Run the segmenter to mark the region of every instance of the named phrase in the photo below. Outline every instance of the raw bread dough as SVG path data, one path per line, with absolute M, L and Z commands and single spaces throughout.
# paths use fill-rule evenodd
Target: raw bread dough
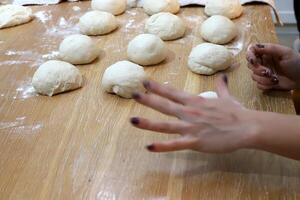
M 153 65 L 157 64 L 161 62 L 166 58 L 167 54 L 167 49 L 164 43 L 158 36 L 151 34 L 140 34 L 130 41 L 128 45 L 127 52 L 128 57 L 131 61 L 141 65 Z
M 134 63 L 127 61 L 120 61 L 116 63 L 107 68 L 104 73 L 102 80 L 102 85 L 105 90 L 109 93 L 113 93 L 125 98 L 132 98 L 132 94 L 133 92 L 142 91 L 143 89 L 142 82 L 145 78 L 146 76 L 143 67 Z
M 115 16 L 110 13 L 101 11 L 93 10 L 95 11 L 90 11 L 83 15 L 79 20 L 79 25 L 81 33 L 87 35 L 101 35 L 109 33 L 116 29 L 118 26 L 118 24 Z
M 85 64 L 90 63 L 98 57 L 99 53 L 99 51 L 95 43 L 96 42 L 93 42 L 91 38 L 85 35 L 77 34 L 66 37 L 60 45 L 59 50 L 59 52 L 60 58 L 64 61 L 74 64 Z
M 144 0 L 144 2 L 143 6 L 144 10 L 148 15 L 152 15 L 161 12 L 169 12 L 174 14 L 178 13 L 180 9 L 180 5 L 178 1 L 179 0 Z
M 218 98 L 218 94 L 216 92 L 212 91 L 205 91 L 207 92 L 203 92 L 198 95 L 198 96 L 202 97 L 206 99 L 217 99 Z
M 137 0 L 127 0 L 127 8 L 133 8 L 137 7 Z
M 209 16 L 218 15 L 222 15 L 227 17 L 231 19 L 237 18 L 237 17 L 241 16 L 242 12 L 243 12 L 243 8 L 240 2 L 240 0 L 209 0 L 206 2 L 205 9 L 205 13 Z
M 209 42 L 217 44 L 225 44 L 231 41 L 237 36 L 238 32 L 236 25 L 228 18 L 220 15 L 215 15 L 208 18 L 208 19 L 203 22 L 200 28 L 200 32 L 203 39 Z
M 233 57 L 231 53 L 228 49 L 223 46 L 209 43 L 203 43 L 193 48 L 189 56 L 188 61 L 188 65 L 189 69 L 195 73 L 200 74 L 207 75 L 211 75 L 217 72 L 218 71 L 224 70 L 230 66 L 232 62 Z
M 124 13 L 126 9 L 127 1 L 125 0 L 92 0 L 91 5 L 92 9 L 95 10 L 104 11 L 112 13 L 114 15 L 118 15 Z
M 182 20 L 177 16 L 173 14 L 166 12 L 162 12 L 153 15 L 146 21 L 145 30 L 148 33 L 154 34 L 159 36 L 161 39 L 166 40 L 172 40 L 177 39 L 183 36 L 185 32 L 186 28 Z
M 72 90 L 82 87 L 82 76 L 79 71 L 76 67 L 66 62 L 55 60 L 50 60 L 41 65 L 36 71 L 33 76 L 32 83 L 33 86 L 38 93 L 45 95 L 52 96 L 52 95 Z
M 4 6 L 0 6 L 0 29 L 19 25 L 26 23 L 32 20 L 33 18 L 32 11 L 30 8 L 22 6 L 16 5 L 2 5 Z

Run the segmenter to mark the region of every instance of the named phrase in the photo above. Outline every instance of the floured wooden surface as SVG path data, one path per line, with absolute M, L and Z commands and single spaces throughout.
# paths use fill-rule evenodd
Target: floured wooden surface
M 140 9 L 132 9 L 117 17 L 121 27 L 109 35 L 93 37 L 94 42 L 102 49 L 100 59 L 89 65 L 78 66 L 85 78 L 84 87 L 75 91 L 51 97 L 37 96 L 32 89 L 31 78 L 38 66 L 45 61 L 56 57 L 59 44 L 64 37 L 79 31 L 76 25 L 80 16 L 90 9 L 89 2 L 75 2 L 56 5 L 32 7 L 36 17 L 32 22 L 17 27 L 0 30 L 0 192 L 0 199 L 10 200 L 61 199 L 123 199 L 127 200 L 180 199 L 299 199 L 300 185 L 299 162 L 290 160 L 263 152 L 253 151 L 239 151 L 231 154 L 219 155 L 204 154 L 188 151 L 172 153 L 156 154 L 149 153 L 144 149 L 145 145 L 158 140 L 165 140 L 177 136 L 161 134 L 138 130 L 130 125 L 129 118 L 133 116 L 141 116 L 165 120 L 169 118 L 130 100 L 122 99 L 116 96 L 107 94 L 103 91 L 100 85 L 102 74 L 109 65 L 126 58 L 126 48 L 129 41 L 143 31 L 145 20 L 149 17 Z M 246 66 L 245 53 L 247 45 L 251 42 L 277 42 L 276 36 L 268 6 L 246 6 L 244 16 L 233 21 L 240 27 L 240 37 L 229 46 L 236 55 L 234 67 L 225 72 L 229 75 L 229 86 L 232 93 L 248 108 L 286 113 L 294 113 L 293 104 L 287 93 L 263 94 L 257 89 Z M 166 43 L 169 50 L 167 60 L 158 66 L 145 68 L 146 74 L 155 80 L 195 94 L 209 90 L 215 90 L 215 76 L 200 76 L 187 70 L 187 58 L 192 48 L 202 41 L 196 28 L 206 18 L 203 13 L 203 8 L 195 7 L 182 9 L 178 15 L 187 23 L 188 29 L 186 36 L 182 39 Z

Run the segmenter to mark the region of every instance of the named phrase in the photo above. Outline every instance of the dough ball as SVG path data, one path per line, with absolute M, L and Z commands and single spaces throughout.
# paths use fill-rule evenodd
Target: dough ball
M 218 98 L 218 94 L 216 92 L 212 91 L 205 91 L 207 92 L 203 92 L 198 95 L 198 96 L 202 97 L 206 99 L 217 99 Z
M 93 42 L 91 38 L 85 35 L 77 34 L 66 37 L 60 45 L 59 50 L 59 52 L 60 58 L 64 61 L 74 64 L 85 64 L 90 63 L 98 57 L 99 53 L 98 49 L 95 43 L 96 42 Z
M 148 15 L 152 15 L 161 12 L 169 12 L 174 14 L 178 13 L 180 9 L 180 5 L 178 1 L 179 0 L 144 0 L 144 2 L 143 6 L 144 10 Z
M 166 40 L 172 40 L 177 39 L 183 36 L 185 32 L 186 28 L 182 20 L 177 16 L 173 14 L 165 12 L 160 12 L 162 13 L 155 14 L 150 17 L 146 22 L 145 29 L 146 32 L 151 34 L 158 35 L 161 39 Z
M 240 0 L 225 0 L 227 1 L 221 0 L 208 0 L 206 3 L 205 8 L 205 12 L 208 16 L 219 15 L 225 16 L 231 19 L 237 18 L 237 17 L 241 16 L 242 12 L 243 12 L 243 8 L 240 2 Z
M 224 70 L 230 66 L 232 62 L 233 57 L 229 50 L 223 46 L 209 43 L 203 43 L 193 48 L 189 56 L 188 61 L 188 65 L 189 69 L 195 73 L 200 74 L 207 75 L 211 75 L 217 72 L 218 71 Z
M 94 10 L 96 11 L 90 11 L 83 15 L 79 20 L 79 25 L 81 33 L 85 34 L 86 35 L 101 35 L 109 33 L 116 29 L 118 26 L 118 24 L 115 16 L 110 13 L 106 12 L 98 11 Z
M 110 13 L 114 15 L 118 15 L 124 13 L 126 9 L 127 1 L 125 0 L 92 0 L 91 5 L 92 9 L 94 10 L 105 11 Z
M 127 8 L 133 8 L 137 7 L 137 0 L 127 0 Z
M 28 7 L 21 6 L 17 5 L 2 5 L 4 6 L 0 6 L 0 29 L 19 25 L 26 23 L 32 20 L 33 19 L 32 10 Z
M 237 36 L 238 32 L 236 25 L 229 19 L 226 17 L 219 15 L 214 15 L 209 18 L 203 22 L 200 28 L 200 32 L 203 39 L 209 42 L 217 44 L 225 44 L 231 41 Z
M 32 84 L 36 91 L 41 94 L 51 96 L 60 93 L 76 89 L 82 87 L 82 76 L 79 71 L 76 67 L 66 62 L 55 60 L 50 60 L 41 65 L 36 71 L 33 76 Z
M 166 58 L 167 54 L 167 49 L 164 43 L 158 36 L 151 34 L 140 34 L 130 41 L 128 45 L 127 52 L 128 57 L 131 61 L 141 65 L 153 65 L 157 64 L 161 62 Z
M 109 93 L 113 93 L 125 98 L 132 98 L 132 93 L 135 92 L 139 91 L 143 91 L 143 87 L 142 82 L 145 78 L 146 76 L 143 67 L 134 63 L 127 61 L 119 61 L 106 69 L 103 75 L 102 81 L 102 85 L 105 90 Z

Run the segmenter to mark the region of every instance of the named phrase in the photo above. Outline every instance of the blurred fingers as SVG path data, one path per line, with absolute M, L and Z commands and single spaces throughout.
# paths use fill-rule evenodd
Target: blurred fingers
M 183 150 L 190 149 L 194 149 L 197 144 L 198 140 L 194 138 L 184 137 L 182 137 L 180 138 L 168 141 L 162 142 L 156 142 L 152 144 L 147 146 L 147 149 L 152 152 L 166 152 Z
M 156 121 L 143 118 L 139 118 L 135 117 L 130 120 L 133 125 L 138 128 L 152 131 L 164 133 L 176 134 L 183 134 L 187 132 L 191 129 L 192 125 L 189 123 L 181 121 Z

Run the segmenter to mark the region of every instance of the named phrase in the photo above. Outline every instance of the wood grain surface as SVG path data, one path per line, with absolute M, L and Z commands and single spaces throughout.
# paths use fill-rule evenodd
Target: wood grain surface
M 84 88 L 52 97 L 38 96 L 31 92 L 30 80 L 38 65 L 55 56 L 59 44 L 64 37 L 79 31 L 75 25 L 82 14 L 89 9 L 89 2 L 76 2 L 50 6 L 32 7 L 37 16 L 31 23 L 16 27 L 0 30 L 0 199 L 6 200 L 29 199 L 185 199 L 300 199 L 300 163 L 264 152 L 249 150 L 242 150 L 231 154 L 215 155 L 187 151 L 159 154 L 148 153 L 143 147 L 156 140 L 164 140 L 173 137 L 136 129 L 130 125 L 129 118 L 133 116 L 142 116 L 151 118 L 166 119 L 163 115 L 137 104 L 132 100 L 127 100 L 103 92 L 100 84 L 102 75 L 106 67 L 120 60 L 126 59 L 126 45 L 137 33 L 142 33 L 146 16 L 141 9 L 133 9 L 117 17 L 121 27 L 110 35 L 92 38 L 102 49 L 98 60 L 91 64 L 78 66 L 85 79 Z M 240 34 L 237 40 L 228 46 L 236 55 L 233 67 L 228 71 L 230 90 L 247 108 L 293 114 L 295 109 L 288 93 L 262 94 L 251 80 L 249 71 L 246 66 L 245 53 L 248 44 L 252 42 L 277 42 L 269 7 L 261 5 L 245 6 L 245 14 L 234 22 L 240 27 Z M 203 91 L 215 89 L 215 76 L 200 76 L 187 70 L 187 58 L 192 48 L 201 42 L 197 28 L 205 18 L 202 7 L 186 7 L 179 14 L 189 27 L 185 38 L 167 43 L 169 50 L 167 61 L 159 65 L 145 68 L 147 75 L 152 79 L 197 94 Z

